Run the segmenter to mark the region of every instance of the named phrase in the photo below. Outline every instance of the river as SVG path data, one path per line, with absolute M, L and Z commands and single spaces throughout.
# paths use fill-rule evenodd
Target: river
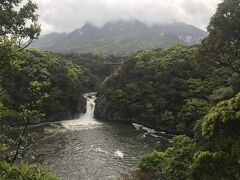
M 26 156 L 29 162 L 43 165 L 54 171 L 59 177 L 65 180 L 115 180 L 122 173 L 131 171 L 136 169 L 140 158 L 143 155 L 154 150 L 164 149 L 168 143 L 168 140 L 164 137 L 169 137 L 163 132 L 156 132 L 153 130 L 137 124 L 114 122 L 100 122 L 93 118 L 95 103 L 95 93 L 84 94 L 87 101 L 87 109 L 86 113 L 81 115 L 78 119 L 44 124 L 30 127 L 29 131 L 38 133 L 37 139 L 32 145 Z

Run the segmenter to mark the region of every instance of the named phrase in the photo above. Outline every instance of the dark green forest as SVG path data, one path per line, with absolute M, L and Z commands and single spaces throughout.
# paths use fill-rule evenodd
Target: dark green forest
M 109 76 L 102 84 L 97 101 L 96 114 L 97 118 L 117 120 L 126 120 L 138 122 L 147 125 L 151 127 L 164 128 L 169 131 L 187 134 L 191 135 L 194 127 L 196 123 L 202 116 L 206 114 L 210 107 L 220 101 L 233 96 L 236 92 L 236 88 L 235 78 L 230 70 L 225 67 L 208 67 L 196 69 L 196 63 L 195 55 L 199 46 L 189 47 L 181 45 L 177 45 L 166 50 L 160 49 L 140 52 L 132 57 L 124 63 L 122 67 Z
M 34 49 L 27 49 L 33 40 L 38 38 L 41 30 L 36 12 L 38 6 L 31 1 L 19 8 L 21 0 L 7 0 L 0 3 L 0 15 L 1 19 L 0 36 L 0 179 L 29 179 L 33 180 L 58 179 L 54 174 L 43 167 L 33 165 L 22 162 L 20 157 L 25 155 L 25 148 L 34 140 L 36 135 L 28 133 L 27 129 L 29 125 L 60 120 L 71 119 L 86 111 L 86 101 L 82 95 L 87 92 L 97 91 L 95 115 L 97 119 L 106 121 L 135 122 L 159 130 L 163 130 L 174 135 L 169 148 L 162 152 L 155 151 L 142 157 L 139 163 L 138 179 L 143 179 L 147 176 L 151 179 L 173 180 L 178 179 L 211 180 L 215 179 L 224 180 L 240 180 L 240 39 L 240 18 L 239 0 L 225 0 L 219 4 L 217 11 L 208 25 L 208 36 L 198 45 L 189 46 L 178 44 L 170 48 L 162 49 L 144 50 L 127 57 L 108 55 L 103 53 L 69 54 L 52 53 Z M 121 66 L 115 69 L 107 67 L 103 64 L 112 62 L 124 62 Z M 13 133 L 15 129 L 21 127 L 19 134 Z

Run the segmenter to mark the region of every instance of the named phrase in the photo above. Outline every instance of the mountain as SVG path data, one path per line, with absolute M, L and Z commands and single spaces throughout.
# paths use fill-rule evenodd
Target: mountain
M 54 32 L 43 36 L 38 39 L 33 41 L 31 45 L 31 47 L 43 49 L 46 49 L 53 46 L 57 45 L 59 43 L 67 36 L 66 33 L 60 33 Z
M 89 23 L 85 24 L 82 28 L 74 30 L 74 31 L 66 35 L 67 34 L 54 33 L 48 34 L 33 42 L 31 47 L 50 51 L 68 53 L 73 52 L 78 53 L 82 53 L 91 52 L 95 50 L 101 50 L 107 52 L 108 54 L 123 55 L 128 55 L 137 51 L 142 50 L 157 48 L 164 48 L 169 47 L 177 43 L 180 43 L 190 45 L 199 43 L 208 33 L 191 25 L 183 23 L 172 23 L 159 25 L 155 25 L 149 26 L 137 20 L 131 21 L 120 21 L 110 22 L 106 24 L 102 27 L 98 27 L 93 25 Z

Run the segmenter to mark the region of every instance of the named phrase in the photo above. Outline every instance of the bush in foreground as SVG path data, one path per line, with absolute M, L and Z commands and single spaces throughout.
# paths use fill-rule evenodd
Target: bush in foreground
M 41 167 L 33 166 L 27 165 L 29 164 L 11 165 L 5 162 L 0 162 L 0 179 L 3 180 L 18 180 L 16 179 L 23 180 L 57 180 L 57 178 L 54 174 L 47 170 Z

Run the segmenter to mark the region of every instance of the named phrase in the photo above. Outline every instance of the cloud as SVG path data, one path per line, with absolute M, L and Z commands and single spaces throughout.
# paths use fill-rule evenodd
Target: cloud
M 222 0 L 151 0 L 35 0 L 39 7 L 39 21 L 42 25 L 43 34 L 54 31 L 61 32 L 69 32 L 80 27 L 87 22 L 90 22 L 98 26 L 101 26 L 110 21 L 136 19 L 151 25 L 152 24 L 157 24 L 175 21 L 181 21 L 190 24 L 192 24 L 200 28 L 205 29 L 211 17 L 216 10 L 217 4 Z

